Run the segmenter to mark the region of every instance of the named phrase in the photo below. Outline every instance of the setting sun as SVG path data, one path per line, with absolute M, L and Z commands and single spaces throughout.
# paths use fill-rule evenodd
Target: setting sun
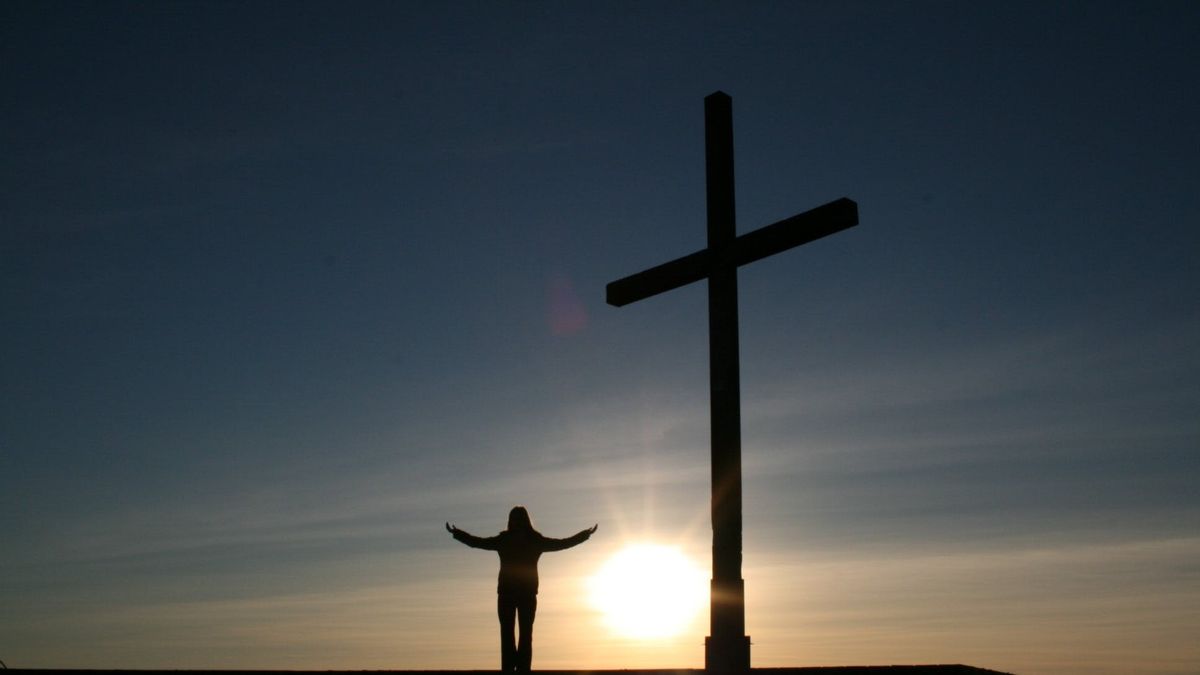
M 608 626 L 618 635 L 639 639 L 651 639 L 671 636 L 682 632 L 702 608 L 707 598 L 707 575 L 677 548 L 650 544 L 629 545 L 613 555 L 589 581 L 590 599 L 594 607 L 601 611 Z

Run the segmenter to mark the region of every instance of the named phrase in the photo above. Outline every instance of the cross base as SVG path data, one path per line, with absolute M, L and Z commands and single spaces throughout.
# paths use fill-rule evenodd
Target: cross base
M 705 637 L 705 670 L 708 675 L 743 675 L 750 672 L 750 637 L 743 635 L 731 635 L 722 639 L 709 636 Z

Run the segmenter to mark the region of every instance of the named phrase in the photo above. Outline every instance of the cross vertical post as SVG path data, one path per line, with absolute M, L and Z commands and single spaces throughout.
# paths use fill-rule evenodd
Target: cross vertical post
M 733 255 L 736 236 L 731 97 L 718 91 L 705 99 L 705 125 L 707 216 L 707 243 L 711 258 L 708 280 L 711 452 L 712 579 L 710 589 L 710 634 L 705 641 L 705 661 L 708 672 L 733 673 L 749 670 L 749 638 L 745 635 L 744 582 L 741 576 L 742 522 L 739 347 L 738 334 L 737 263 Z

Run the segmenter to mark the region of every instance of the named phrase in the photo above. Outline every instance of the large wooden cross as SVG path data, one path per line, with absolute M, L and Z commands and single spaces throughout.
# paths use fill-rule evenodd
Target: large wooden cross
M 619 307 L 706 278 L 708 282 L 712 501 L 712 577 L 710 589 L 710 633 L 705 642 L 705 668 L 711 673 L 747 672 L 750 666 L 750 639 L 745 634 L 744 582 L 741 577 L 742 526 L 740 404 L 737 291 L 737 267 L 852 227 L 858 223 L 856 202 L 843 198 L 738 237 L 736 233 L 734 195 L 731 97 L 720 91 L 705 98 L 705 124 L 708 248 L 607 284 L 607 303 Z

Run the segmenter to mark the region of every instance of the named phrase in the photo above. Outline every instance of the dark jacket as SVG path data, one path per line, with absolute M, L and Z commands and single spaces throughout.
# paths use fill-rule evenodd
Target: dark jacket
M 590 532 L 586 530 L 564 539 L 548 538 L 534 531 L 516 530 L 506 530 L 493 537 L 478 537 L 461 530 L 453 532 L 454 539 L 474 548 L 497 551 L 500 558 L 500 567 L 497 592 L 502 595 L 535 595 L 538 591 L 538 580 L 537 563 L 542 553 L 561 550 L 575 546 L 587 540 Z

